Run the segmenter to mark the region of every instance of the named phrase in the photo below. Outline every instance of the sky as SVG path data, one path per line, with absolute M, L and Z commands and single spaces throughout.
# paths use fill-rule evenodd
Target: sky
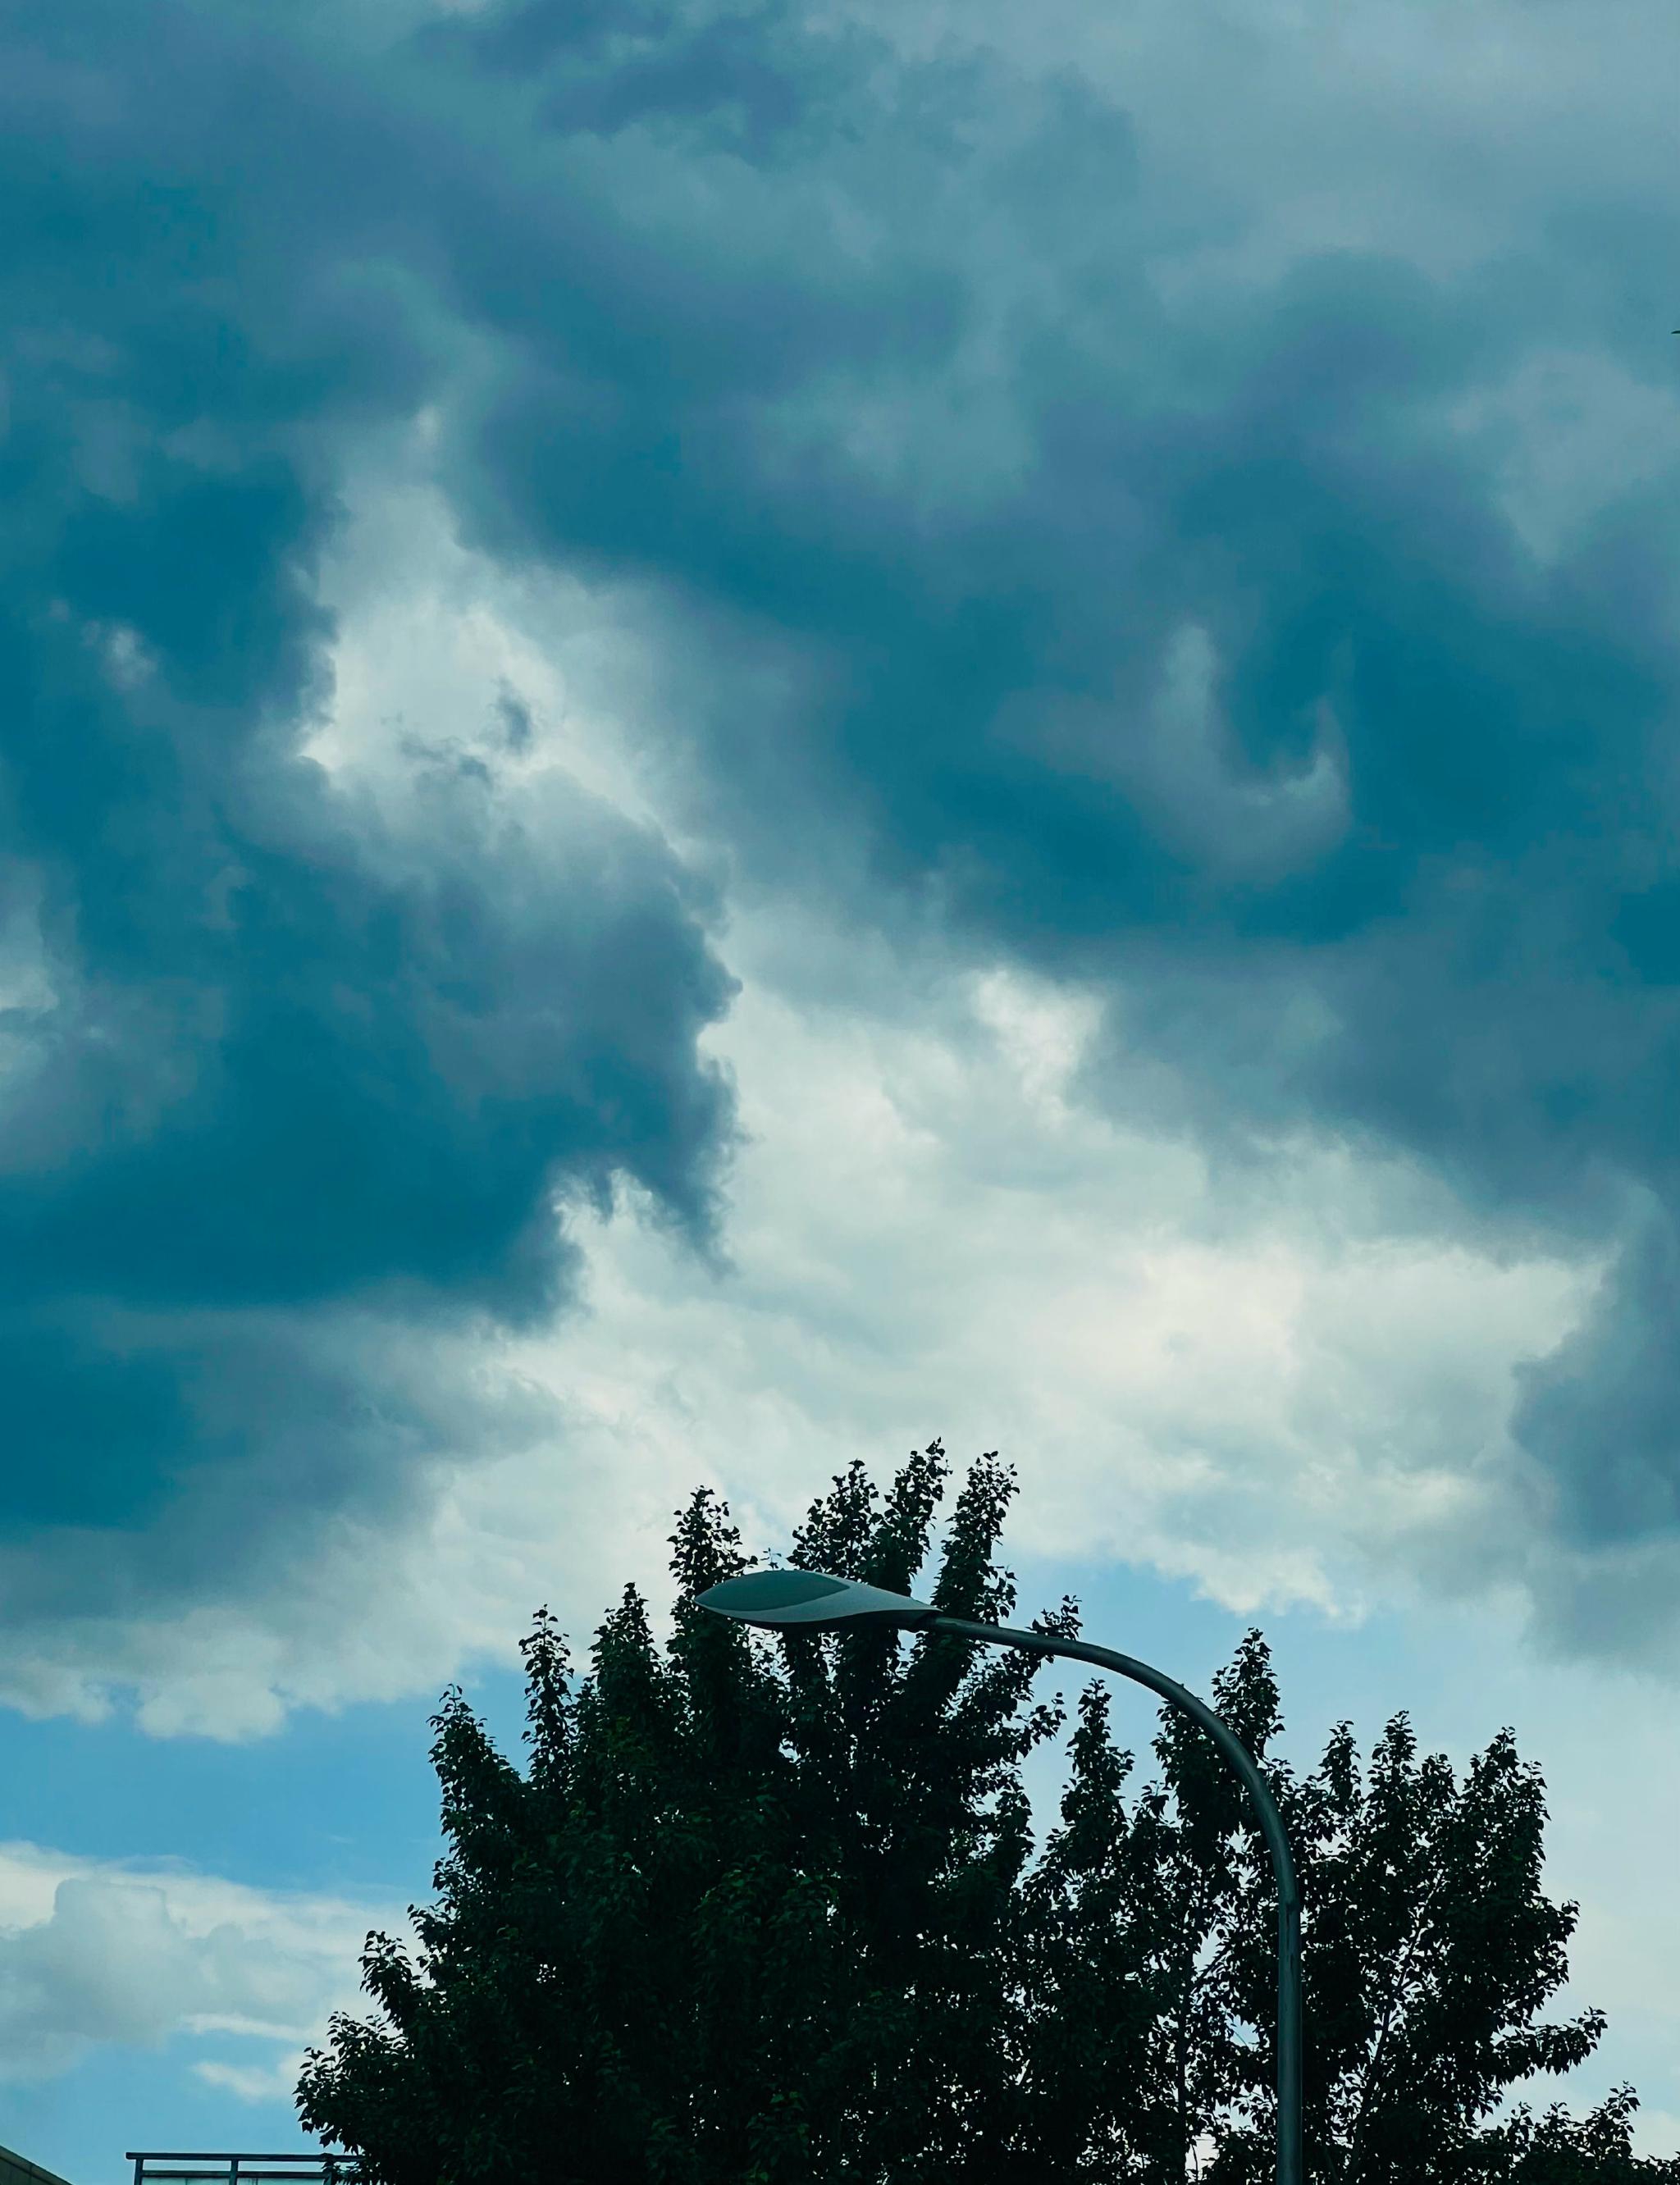
M 356 1990 L 360 1940 L 426 1895 L 438 1840 L 426 1718 L 453 1681 L 518 1740 L 518 1640 L 541 1601 L 584 1640 L 627 1580 L 661 1593 L 671 1513 L 704 1482 L 772 1554 L 835 1470 L 944 1438 L 957 1465 L 1000 1449 L 1021 1478 L 1007 1543 L 1027 1607 L 1077 1591 L 1088 1629 L 1204 1687 L 1251 1623 L 1268 1635 L 1299 1758 L 1347 1715 L 1368 1742 L 1397 1707 L 1460 1763 L 1509 1723 L 1550 1789 L 1549 1887 L 1582 1905 L 1569 2001 L 1610 2015 L 1581 2097 L 1632 2078 L 1649 2151 L 1680 2147 L 1680 1901 L 1665 1823 L 1680 1794 L 1680 1156 L 1671 1125 L 1680 1053 L 1680 366 L 1679 15 L 1662 0 L 11 0 L 0 25 L 0 2140 L 84 2185 L 115 2185 L 132 2147 L 294 2148 L 296 2060 Z

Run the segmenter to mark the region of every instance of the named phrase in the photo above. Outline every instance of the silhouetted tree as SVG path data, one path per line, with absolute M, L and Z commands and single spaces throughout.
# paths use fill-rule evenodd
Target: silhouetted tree
M 1106 1687 L 1082 1695 L 1059 1819 L 1036 1858 L 1022 1763 L 1061 1726 L 1057 1708 L 1033 1701 L 1030 1658 L 877 1629 L 766 1640 L 694 1610 L 692 1596 L 747 1562 L 725 1506 L 702 1489 L 673 1536 L 675 1621 L 663 1647 L 634 1590 L 601 1629 L 582 1683 L 546 1611 L 526 1641 L 529 1761 L 523 1773 L 500 1754 L 457 1691 L 434 1720 L 446 1842 L 433 1904 L 414 1912 L 417 1952 L 371 1936 L 362 1964 L 374 2018 L 337 2017 L 299 2088 L 304 2125 L 362 2158 L 367 2185 L 1033 2185 L 1185 2177 L 1246 2185 L 1269 2172 L 1274 1916 L 1269 1869 L 1235 1783 L 1198 1730 L 1169 1713 L 1155 1743 L 1160 1780 L 1129 1797 L 1133 1759 L 1111 1739 Z M 1252 1633 L 1216 1684 L 1216 1702 L 1268 1769 L 1300 1849 L 1306 1899 L 1310 2155 L 1324 2185 L 1680 2185 L 1680 2166 L 1634 2161 L 1625 2090 L 1586 2119 L 1501 2109 L 1523 2078 L 1580 2062 L 1603 2031 L 1596 2015 L 1554 2026 L 1539 2015 L 1562 1981 L 1574 1911 L 1540 1891 L 1543 1786 L 1502 1734 L 1459 1782 L 1397 1717 L 1363 1766 L 1346 1724 L 1302 1780 L 1269 1757 L 1280 1725 L 1268 1651 Z M 882 1496 L 856 1465 L 811 1507 L 792 1559 L 906 1591 L 932 1561 L 933 1601 L 966 1618 L 1007 1618 L 1016 1589 L 995 1555 L 1014 1481 L 993 1456 L 972 1469 L 933 1551 L 949 1467 L 938 1443 L 912 1456 Z M 1073 1631 L 1066 1601 L 1036 1628 Z

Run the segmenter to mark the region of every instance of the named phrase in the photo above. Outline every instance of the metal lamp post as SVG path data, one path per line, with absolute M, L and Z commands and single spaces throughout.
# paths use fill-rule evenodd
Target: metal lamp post
M 1252 1756 L 1231 1729 L 1201 1700 L 1167 1675 L 1128 1655 L 1087 1642 L 950 1617 L 922 1602 L 855 1581 L 791 1569 L 751 1572 L 723 1582 L 697 1597 L 697 1606 L 740 1623 L 769 1629 L 823 1631 L 861 1623 L 928 1631 L 1039 1655 L 1090 1662 L 1145 1686 L 1177 1707 L 1206 1731 L 1248 1791 L 1273 1864 L 1279 1898 L 1278 2001 L 1277 2185 L 1302 2185 L 1300 1903 L 1292 1855 L 1279 1808 Z

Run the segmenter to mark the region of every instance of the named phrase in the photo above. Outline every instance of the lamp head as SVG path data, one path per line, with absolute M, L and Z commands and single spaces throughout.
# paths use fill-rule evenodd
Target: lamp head
M 930 1620 L 939 1612 L 931 1605 L 854 1580 L 792 1569 L 751 1571 L 724 1581 L 696 1597 L 697 1607 L 757 1628 L 821 1631 L 866 1623 L 910 1629 Z

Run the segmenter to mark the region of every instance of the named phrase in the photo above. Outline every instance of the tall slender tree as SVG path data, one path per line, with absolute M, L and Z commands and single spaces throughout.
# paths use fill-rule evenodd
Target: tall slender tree
M 581 1682 L 546 1611 L 526 1640 L 529 1765 L 501 1756 L 457 1690 L 434 1719 L 447 1850 L 410 1948 L 370 1936 L 362 1964 L 374 2015 L 337 2017 L 299 2087 L 304 2125 L 360 2157 L 371 2185 L 1014 2185 L 1184 2179 L 1256 2185 L 1269 2169 L 1274 1955 L 1270 1871 L 1238 1788 L 1200 1732 L 1169 1713 L 1154 1744 L 1159 1780 L 1132 1794 L 1133 1758 L 1113 1743 L 1104 1687 L 1081 1696 L 1059 1817 L 1036 1853 L 1022 1763 L 1062 1726 L 1059 1708 L 1033 1697 L 1031 1658 L 879 1629 L 768 1640 L 695 1610 L 694 1595 L 747 1563 L 726 1506 L 702 1489 L 680 1517 L 671 1545 L 677 1604 L 663 1646 L 634 1589 L 602 1626 Z M 1504 2110 L 1504 2097 L 1534 2071 L 1566 2069 L 1592 2050 L 1603 2020 L 1545 2023 L 1575 1916 L 1540 1890 L 1543 1786 L 1502 1734 L 1459 1782 L 1397 1717 L 1364 1764 L 1346 1724 L 1300 1780 L 1274 1759 L 1279 1699 L 1264 1643 L 1252 1633 L 1217 1683 L 1216 1702 L 1272 1774 L 1305 1869 L 1312 2172 L 1326 2185 L 1680 2185 L 1680 2167 L 1635 2162 L 1626 2091 L 1587 2117 Z M 939 1529 L 949 1469 L 938 1442 L 912 1455 L 883 1495 L 855 1465 L 815 1501 L 792 1545 L 795 1562 L 910 1591 L 969 1618 L 1010 1617 L 1016 1586 L 996 1558 L 1013 1477 L 989 1456 L 971 1469 Z M 1064 1601 L 1037 1628 L 1072 1634 L 1077 1616 Z

